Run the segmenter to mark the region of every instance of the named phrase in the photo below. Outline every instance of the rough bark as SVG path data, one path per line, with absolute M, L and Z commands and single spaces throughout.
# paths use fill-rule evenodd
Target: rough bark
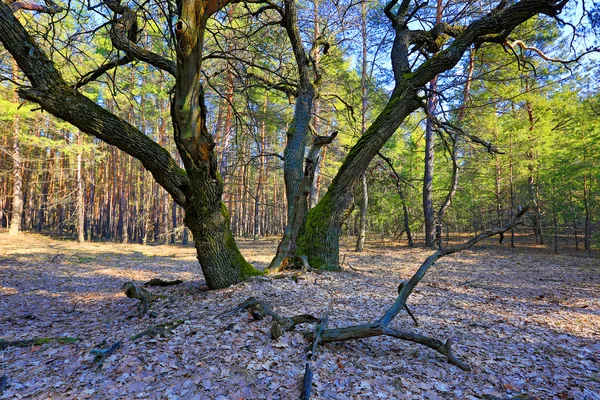
M 436 228 L 435 224 L 433 204 L 433 176 L 434 172 L 435 140 L 432 116 L 435 112 L 436 102 L 434 93 L 437 89 L 437 76 L 430 83 L 429 89 L 430 93 L 427 105 L 427 112 L 429 116 L 426 121 L 425 138 L 424 172 L 423 179 L 422 199 L 423 203 L 424 227 L 425 247 L 433 247 Z
M 396 1 L 387 5 L 385 11 L 392 20 L 396 33 L 392 49 L 391 59 L 396 84 L 389 101 L 376 119 L 349 152 L 323 198 L 308 214 L 305 232 L 298 240 L 299 252 L 308 255 L 310 264 L 314 267 L 339 269 L 339 239 L 343 221 L 352 203 L 352 193 L 369 163 L 405 119 L 409 115 L 422 105 L 419 93 L 429 81 L 441 73 L 454 67 L 471 45 L 479 46 L 485 42 L 502 43 L 505 37 L 518 25 L 540 13 L 554 16 L 563 8 L 567 1 L 542 0 L 522 0 L 500 11 L 495 11 L 476 20 L 466 27 L 451 27 L 444 23 L 428 32 L 420 31 L 410 31 L 402 18 L 408 14 L 410 2 L 404 0 L 399 9 L 398 15 L 393 15 L 391 10 Z M 455 38 L 451 44 L 412 71 L 408 59 L 409 46 L 413 43 L 429 43 L 440 37 L 441 33 L 445 33 Z
M 85 240 L 84 231 L 85 214 L 84 191 L 84 185 L 82 171 L 82 153 L 80 149 L 77 154 L 77 178 L 76 176 L 77 184 L 77 232 L 78 242 L 82 244 Z M 78 145 L 81 145 L 81 139 L 78 132 L 77 137 Z
M 13 150 L 12 154 L 13 164 L 12 208 L 9 231 L 9 235 L 17 235 L 21 230 L 23 207 L 23 194 L 22 190 L 23 180 L 23 168 L 21 160 L 20 142 L 19 138 L 20 132 L 20 117 L 17 112 L 14 117 L 12 126 L 13 130 Z M 13 62 L 13 79 L 17 81 L 17 67 Z M 18 97 L 16 92 L 13 101 L 18 102 Z
M 286 196 L 288 204 L 288 221 L 291 220 L 295 199 L 303 178 L 303 165 L 305 150 L 310 134 L 309 124 L 311 119 L 315 94 L 315 89 L 310 77 L 310 62 L 303 45 L 298 26 L 295 0 L 286 0 L 282 23 L 286 31 L 292 47 L 299 74 L 299 88 L 292 120 L 287 131 L 287 141 L 284 151 L 284 175 L 286 190 Z
M 363 173 L 361 180 L 360 219 L 359 226 L 359 230 L 357 242 L 356 246 L 355 251 L 362 252 L 363 250 L 366 238 L 367 211 L 368 203 L 368 191 L 367 178 L 366 173 Z
M 279 271 L 285 268 L 289 264 L 295 262 L 297 258 L 297 241 L 302 229 L 305 225 L 305 220 L 308 209 L 308 198 L 314 178 L 315 167 L 319 162 L 319 152 L 322 147 L 332 142 L 337 135 L 337 132 L 333 132 L 331 136 L 316 136 L 313 143 L 306 160 L 303 178 L 299 190 L 297 191 L 293 206 L 287 208 L 292 210 L 282 238 L 278 246 L 276 255 L 271 262 L 268 270 L 275 271 Z

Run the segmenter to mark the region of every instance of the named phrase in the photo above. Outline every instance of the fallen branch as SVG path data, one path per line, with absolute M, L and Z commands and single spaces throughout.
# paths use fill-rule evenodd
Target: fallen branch
M 0 350 L 3 350 L 9 347 L 20 347 L 20 348 L 32 346 L 40 346 L 44 344 L 54 343 L 63 344 L 68 344 L 75 343 L 80 340 L 79 338 L 69 337 L 44 337 L 40 338 L 29 339 L 13 341 L 0 340 Z
M 128 298 L 139 299 L 140 303 L 138 307 L 140 318 L 148 311 L 149 307 L 149 303 L 155 300 L 158 296 L 154 295 L 150 293 L 145 289 L 137 286 L 131 282 L 126 282 L 122 287 L 122 291 L 123 289 L 125 294 Z
M 313 343 L 310 349 L 307 354 L 307 361 L 305 367 L 305 373 L 303 378 L 303 382 L 301 396 L 300 398 L 303 400 L 308 400 L 310 397 L 312 386 L 312 382 L 313 374 L 310 363 L 310 360 L 316 358 L 317 348 L 321 339 L 321 335 L 326 326 L 328 322 L 328 316 L 325 316 L 318 325 L 315 326 L 313 333 Z
M 158 337 L 168 337 L 172 334 L 172 330 L 179 326 L 179 325 L 183 324 L 184 320 L 175 320 L 175 321 L 154 326 L 146 330 L 142 331 L 142 332 L 131 337 L 131 340 L 134 341 L 144 336 L 150 336 L 151 338 Z
M 230 315 L 238 311 L 245 310 L 249 311 L 252 315 L 254 319 L 261 320 L 269 316 L 274 320 L 270 330 L 272 339 L 277 339 L 282 336 L 285 332 L 294 330 L 297 325 L 303 323 L 319 323 L 320 319 L 308 314 L 297 315 L 290 317 L 282 317 L 273 311 L 264 303 L 253 297 L 250 298 L 234 309 L 219 315 L 220 316 Z
M 310 367 L 310 363 L 306 362 L 305 368 L 305 372 L 303 380 L 302 389 L 300 399 L 303 400 L 308 400 L 310 397 L 312 387 L 312 383 L 313 373 Z
M 6 375 L 2 375 L 0 378 L 0 396 L 2 396 L 4 392 L 4 391 L 8 386 L 8 376 Z
M 94 349 L 90 351 L 90 353 L 95 355 L 94 360 L 94 362 L 101 364 L 103 363 L 105 359 L 111 355 L 121 346 L 121 342 L 119 341 L 118 341 L 110 347 L 106 349 Z
M 158 278 L 154 278 L 149 281 L 143 284 L 144 287 L 152 287 L 156 286 L 161 287 L 165 287 L 169 286 L 178 285 L 184 282 L 183 280 L 174 280 L 170 281 L 164 280 Z

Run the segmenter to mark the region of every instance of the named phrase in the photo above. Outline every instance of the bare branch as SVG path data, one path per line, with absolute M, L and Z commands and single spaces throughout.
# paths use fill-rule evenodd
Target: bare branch
M 13 12 L 20 10 L 34 11 L 53 15 L 61 12 L 65 10 L 62 6 L 55 4 L 52 0 L 47 0 L 46 5 L 26 3 L 21 1 L 12 2 L 9 6 Z

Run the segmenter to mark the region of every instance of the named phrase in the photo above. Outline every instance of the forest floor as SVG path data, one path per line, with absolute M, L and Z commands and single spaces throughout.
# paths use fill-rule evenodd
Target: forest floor
M 80 339 L 74 343 L 53 341 L 0 350 L 0 399 L 25 398 L 102 399 L 298 399 L 306 357 L 306 342 L 300 332 L 288 333 L 275 342 L 270 339 L 268 320 L 254 321 L 245 311 L 219 317 L 252 296 L 268 302 L 279 315 L 313 314 L 318 317 L 328 314 L 330 328 L 376 320 L 396 299 L 398 282 L 409 277 L 431 251 L 389 242 L 370 242 L 363 254 L 352 252 L 350 242 L 343 246 L 344 272 L 303 275 L 300 280 L 258 278 L 225 290 L 202 292 L 203 279 L 192 246 L 149 246 L 100 243 L 79 244 L 27 233 L 17 238 L 0 233 L 0 339 L 11 341 L 36 338 L 71 337 Z M 600 399 L 600 260 L 580 255 L 556 256 L 547 251 L 529 247 L 513 249 L 489 244 L 438 261 L 408 301 L 421 326 L 417 328 L 403 311 L 391 326 L 443 339 L 453 338 L 455 354 L 472 367 L 472 373 L 463 372 L 429 348 L 385 336 L 321 346 L 314 364 L 313 397 L 318 399 L 508 399 L 513 398 Z M 130 280 L 138 286 L 153 278 L 185 280 L 182 285 L 148 289 L 165 297 L 150 305 L 153 316 L 138 317 L 137 301 L 124 296 L 121 286 Z M 276 241 L 239 241 L 244 255 L 258 267 L 265 267 L 275 250 Z M 185 321 L 166 337 L 131 337 L 155 325 L 176 320 Z M 122 345 L 100 363 L 94 361 L 93 349 L 106 350 L 119 341 Z

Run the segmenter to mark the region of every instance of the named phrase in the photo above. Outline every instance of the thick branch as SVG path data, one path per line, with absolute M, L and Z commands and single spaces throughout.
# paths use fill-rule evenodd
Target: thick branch
M 165 71 L 176 77 L 176 64 L 172 61 L 145 49 L 135 43 L 136 38 L 138 33 L 137 28 L 136 14 L 132 10 L 113 1 L 105 1 L 105 3 L 113 12 L 122 15 L 113 22 L 110 34 L 113 45 L 118 49 L 126 53 L 129 57 L 134 58 L 147 63 L 157 68 Z
M 30 81 L 32 87 L 22 86 L 18 91 L 21 97 L 39 104 L 45 110 L 77 127 L 82 131 L 115 146 L 139 160 L 153 175 L 157 182 L 167 190 L 178 204 L 182 205 L 186 203 L 185 191 L 188 186 L 188 180 L 184 172 L 177 164 L 167 151 L 126 121 L 109 112 L 75 90 L 67 84 L 52 62 L 38 46 L 14 15 L 9 6 L 0 2 L 0 40 Z
M 52 15 L 57 14 L 65 10 L 64 8 L 50 1 L 48 1 L 46 5 L 36 4 L 32 4 L 19 1 L 17 1 L 10 3 L 10 7 L 13 12 L 20 10 L 24 10 L 33 11 L 50 14 Z

